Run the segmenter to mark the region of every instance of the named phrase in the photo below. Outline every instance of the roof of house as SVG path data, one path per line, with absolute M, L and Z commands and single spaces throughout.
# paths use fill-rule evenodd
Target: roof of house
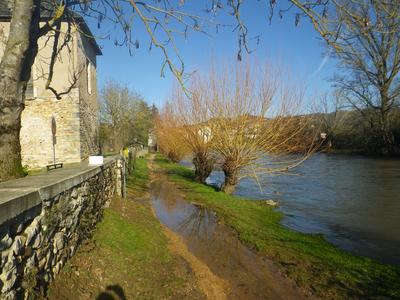
M 96 55 L 102 55 L 102 52 L 93 34 L 82 16 L 75 12 L 69 10 L 70 15 L 75 23 L 79 26 L 84 34 L 88 39 L 90 43 L 93 47 L 95 51 Z M 47 19 L 52 17 L 54 12 L 54 5 L 47 1 L 41 1 L 41 19 Z M 5 1 L 1 0 L 0 3 L 0 20 L 10 20 L 12 15 L 11 11 L 9 7 L 9 1 Z

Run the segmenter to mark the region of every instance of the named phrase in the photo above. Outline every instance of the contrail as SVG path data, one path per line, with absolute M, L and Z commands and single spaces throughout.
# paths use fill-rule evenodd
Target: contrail
M 330 53 L 326 54 L 320 63 L 317 69 L 312 73 L 311 77 L 315 77 L 323 68 L 328 61 L 329 59 L 329 54 Z

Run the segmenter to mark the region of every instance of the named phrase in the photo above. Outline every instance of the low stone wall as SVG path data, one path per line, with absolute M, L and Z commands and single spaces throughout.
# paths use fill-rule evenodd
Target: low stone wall
M 0 183 L 0 299 L 11 299 L 36 298 L 60 270 L 65 263 L 75 252 L 82 240 L 87 239 L 102 215 L 103 209 L 109 202 L 115 193 L 120 193 L 121 184 L 117 182 L 123 178 L 118 160 L 113 158 L 106 160 L 103 166 L 89 167 L 83 164 L 74 168 L 68 168 L 52 171 L 46 174 Z

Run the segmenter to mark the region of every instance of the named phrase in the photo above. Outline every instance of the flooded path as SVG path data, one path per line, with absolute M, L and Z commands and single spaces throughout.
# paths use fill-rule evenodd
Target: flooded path
M 271 262 L 260 257 L 241 243 L 231 229 L 220 223 L 214 213 L 200 206 L 189 203 L 182 199 L 177 189 L 162 176 L 152 181 L 151 188 L 151 201 L 156 215 L 167 228 L 167 235 L 174 246 L 171 248 L 178 248 L 176 252 L 189 262 L 195 273 L 199 273 L 199 286 L 206 285 L 205 289 L 207 290 L 207 277 L 212 276 L 209 280 L 211 292 L 206 293 L 208 299 L 305 299 L 304 294 L 288 279 L 283 277 Z M 213 286 L 213 282 L 218 284 Z

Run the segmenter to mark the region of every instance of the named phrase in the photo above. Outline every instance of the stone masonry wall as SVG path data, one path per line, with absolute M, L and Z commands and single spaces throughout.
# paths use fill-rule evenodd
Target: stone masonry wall
M 26 101 L 26 106 L 22 114 L 22 125 L 20 134 L 21 146 L 22 163 L 29 168 L 39 168 L 53 163 L 53 152 L 51 122 L 52 115 L 55 117 L 57 130 L 56 133 L 57 141 L 55 149 L 56 155 L 56 162 L 72 163 L 81 161 L 81 156 L 80 149 L 81 145 L 80 130 L 80 115 L 78 89 L 73 89 L 68 95 L 59 100 L 54 98 L 44 99 L 38 98 L 32 101 Z
M 99 153 L 99 147 L 98 149 L 99 141 L 98 133 L 99 125 L 99 110 L 100 110 L 98 101 L 97 80 L 97 74 L 96 67 L 97 69 L 96 54 L 88 39 L 85 35 L 81 34 L 77 36 L 76 58 L 79 66 L 85 66 L 84 70 L 80 74 L 78 83 L 79 91 L 80 114 L 81 156 L 82 159 L 86 159 L 90 155 L 94 155 Z
M 68 259 L 73 256 L 82 240 L 88 237 L 103 214 L 103 208 L 108 204 L 115 192 L 119 193 L 121 175 L 118 160 L 114 160 L 97 169 L 91 169 L 89 178 L 84 177 L 68 178 L 67 185 L 75 184 L 71 187 L 52 196 L 53 191 L 59 189 L 56 185 L 39 192 L 42 201 L 0 225 L 0 299 L 35 299 L 60 270 Z M 22 197 L 11 201 L 23 201 Z

